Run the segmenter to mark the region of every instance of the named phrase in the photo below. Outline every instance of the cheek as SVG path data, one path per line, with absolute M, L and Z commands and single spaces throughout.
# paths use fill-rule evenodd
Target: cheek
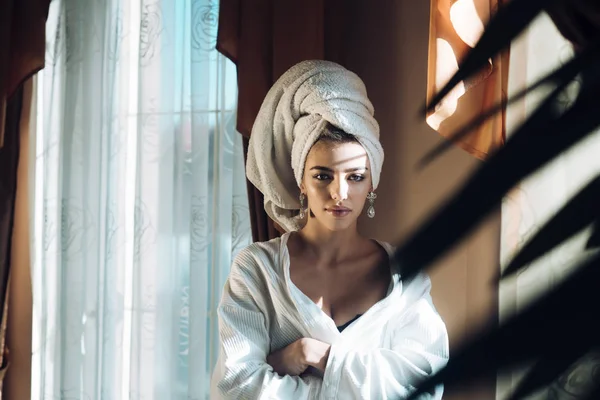
M 321 201 L 326 197 L 328 192 L 327 191 L 326 187 L 311 186 L 313 187 L 307 187 L 307 195 L 309 199 L 313 199 L 313 203 L 315 201 Z
M 311 183 L 305 185 L 306 193 L 309 204 L 314 204 L 321 203 L 326 200 L 328 194 L 326 185 L 315 184 L 311 182 Z
M 366 197 L 370 190 L 371 185 L 370 181 L 365 180 L 363 181 L 350 184 L 350 193 L 352 197 L 356 200 L 362 199 L 362 198 L 366 199 Z

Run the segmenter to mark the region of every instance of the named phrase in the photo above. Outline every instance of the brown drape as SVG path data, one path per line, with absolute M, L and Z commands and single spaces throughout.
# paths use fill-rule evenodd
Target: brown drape
M 17 171 L 19 156 L 19 144 L 20 124 L 23 96 L 22 83 L 44 66 L 45 46 L 45 24 L 49 8 L 50 0 L 0 0 L 0 302 L 0 386 L 6 372 L 7 362 L 5 343 L 5 336 L 8 313 L 7 291 L 11 254 L 11 248 L 17 184 Z
M 217 49 L 236 64 L 238 77 L 238 92 L 237 129 L 244 137 L 244 145 L 246 150 L 252 126 L 264 98 L 272 84 L 289 68 L 298 62 L 308 59 L 325 59 L 344 64 L 340 48 L 345 33 L 343 0 L 304 0 L 301 7 L 295 2 L 272 0 L 220 0 L 220 10 Z M 248 181 L 248 189 L 253 239 L 257 241 L 265 241 L 280 235 L 281 230 L 266 214 L 263 207 L 263 195 Z
M 45 42 L 45 23 L 47 18 L 50 0 L 0 0 L 0 147 L 2 147 L 4 134 L 3 129 L 5 124 L 7 99 L 13 94 L 20 84 L 44 66 Z
M 0 150 L 0 300 L 2 298 L 0 320 L 0 363 L 1 367 L 0 374 L 0 386 L 6 372 L 7 362 L 5 346 L 5 339 L 7 315 L 7 292 L 9 271 L 11 250 L 17 180 L 17 171 L 19 155 L 19 125 L 22 107 L 23 90 L 19 88 L 6 104 L 4 130 L 5 134 L 4 145 Z
M 490 17 L 501 4 L 503 0 L 431 0 L 427 95 L 428 102 L 456 71 L 466 53 L 475 45 Z M 508 75 L 508 50 L 494 59 L 479 74 L 457 86 L 442 102 L 435 111 L 427 115 L 427 123 L 442 136 L 446 137 L 490 107 L 506 99 Z M 460 147 L 479 159 L 484 159 L 505 142 L 505 131 L 504 114 L 500 113 L 458 143 Z
M 13 226 L 11 244 L 10 275 L 5 305 L 6 315 L 3 319 L 6 324 L 6 346 L 10 351 L 9 359 L 10 364 L 3 382 L 2 396 L 7 399 L 29 399 L 31 395 L 32 313 L 32 295 L 30 249 L 30 195 L 29 190 L 33 181 L 33 176 L 31 182 L 29 173 L 30 159 L 30 142 L 35 141 L 35 99 L 33 78 L 28 80 L 23 84 L 22 105 L 19 128 L 19 144 L 20 152 L 18 158 Z

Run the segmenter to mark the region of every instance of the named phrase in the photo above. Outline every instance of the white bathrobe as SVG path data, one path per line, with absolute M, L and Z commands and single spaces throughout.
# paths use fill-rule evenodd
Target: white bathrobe
M 414 390 L 415 384 L 445 366 L 448 358 L 448 339 L 445 325 L 433 306 L 430 295 L 430 281 L 426 275 L 419 275 L 409 282 L 401 281 L 396 267 L 392 267 L 392 281 L 387 297 L 377 303 L 340 333 L 333 320 L 295 286 L 289 276 L 288 232 L 280 238 L 262 243 L 254 243 L 241 252 L 233 263 L 218 310 L 221 347 L 211 384 L 211 399 L 281 399 L 285 400 L 318 399 L 403 399 Z M 310 337 L 332 345 L 323 378 L 311 375 L 305 377 L 277 375 L 266 361 L 267 355 L 303 337 Z M 435 392 L 422 398 L 440 400 L 444 388 L 438 387 Z M 388 243 L 379 243 L 391 254 L 393 249 Z

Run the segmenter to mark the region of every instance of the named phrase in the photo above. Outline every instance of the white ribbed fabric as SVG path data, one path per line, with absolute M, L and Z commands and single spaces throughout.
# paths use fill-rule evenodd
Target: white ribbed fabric
M 408 282 L 401 281 L 396 266 L 392 271 L 393 278 L 388 295 L 340 333 L 332 319 L 294 285 L 289 277 L 289 255 L 286 246 L 289 232 L 281 237 L 264 243 L 255 243 L 240 252 L 233 264 L 218 310 L 221 345 L 219 358 L 212 378 L 211 399 L 402 399 L 412 392 L 418 382 L 445 366 L 449 354 L 446 326 L 432 304 L 430 293 L 430 280 L 424 273 Z M 279 376 L 266 362 L 266 355 L 303 337 L 310 337 L 332 345 L 324 377 Z M 425 399 L 442 399 L 443 388 L 439 387 Z M 391 254 L 393 249 L 388 243 L 379 243 Z

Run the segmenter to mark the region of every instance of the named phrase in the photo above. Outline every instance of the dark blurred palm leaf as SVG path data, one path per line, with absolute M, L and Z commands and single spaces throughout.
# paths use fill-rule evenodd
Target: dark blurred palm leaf
M 544 76 L 528 87 L 524 88 L 505 101 L 495 105 L 478 116 L 431 150 L 418 162 L 417 168 L 422 169 L 450 149 L 463 138 L 471 133 L 482 124 L 509 105 L 524 98 L 528 94 L 542 86 L 550 84 L 556 85 L 554 90 L 559 91 L 563 90 L 585 67 L 591 63 L 597 62 L 596 57 L 600 49 L 600 41 L 597 46 L 590 46 L 580 53 L 578 53 L 570 60 L 560 67 Z
M 586 245 L 586 249 L 590 250 L 591 249 L 599 249 L 600 247 L 600 218 L 598 218 L 595 222 L 593 226 L 592 232 L 588 241 Z
M 576 48 L 580 49 L 589 44 L 590 40 L 597 36 L 600 25 L 600 5 L 597 0 L 573 0 L 569 1 L 556 1 L 545 9 L 562 35 L 573 44 Z
M 520 249 L 519 253 L 515 256 L 504 270 L 501 276 L 505 278 L 510 276 L 517 272 L 526 265 L 534 261 L 582 230 L 587 227 L 600 217 L 600 175 L 588 183 L 578 194 L 573 197 L 545 224 L 539 230 L 531 240 Z
M 530 368 L 525 376 L 514 391 L 508 398 L 508 400 L 516 400 L 530 395 L 541 389 L 543 389 L 560 377 L 565 370 L 566 370 L 590 350 L 587 346 L 570 346 L 566 347 L 558 346 L 553 346 Z
M 599 98 L 582 89 L 576 103 L 562 114 L 558 111 L 557 92 L 553 92 L 516 131 L 508 142 L 474 173 L 474 174 L 459 191 L 399 247 L 394 256 L 402 267 L 403 274 L 408 277 L 412 276 L 435 261 L 474 229 L 476 225 L 498 206 L 504 195 L 520 181 L 568 149 L 591 133 L 600 125 Z M 600 64 L 597 58 L 595 63 L 589 65 L 587 72 L 594 72 L 593 68 L 600 70 Z M 600 85 L 596 82 L 586 84 L 593 85 L 596 92 L 600 92 Z
M 600 385 L 598 385 L 585 397 L 581 400 L 596 400 L 600 399 Z
M 506 145 L 493 154 L 452 197 L 407 240 L 398 248 L 395 257 L 402 267 L 404 276 L 408 277 L 426 268 L 471 232 L 477 224 L 499 205 L 506 193 L 522 180 L 591 134 L 600 124 L 600 0 L 512 0 L 493 17 L 477 45 L 465 58 L 459 71 L 424 109 L 431 110 L 460 82 L 473 75 L 502 50 L 543 10 L 547 11 L 562 33 L 576 45 L 578 55 L 574 60 L 523 92 L 519 96 L 544 84 L 552 84 L 556 87 L 522 125 L 517 128 Z M 447 367 L 424 383 L 411 399 L 443 382 L 448 388 L 465 385 L 491 373 L 536 363 L 514 394 L 514 399 L 546 385 L 585 353 L 600 346 L 600 329 L 596 323 L 600 301 L 600 258 L 599 253 L 594 253 L 576 267 L 575 272 L 562 283 L 498 327 L 477 334 L 451 357 Z M 592 208 L 594 192 L 581 198 L 581 193 L 560 214 L 523 249 L 524 253 L 515 255 L 510 272 L 546 253 L 596 218 L 587 247 L 600 247 L 600 220 L 594 210 L 580 210 L 574 221 L 565 222 L 567 216 L 575 213 L 572 204 Z M 574 104 L 564 112 L 557 99 L 558 95 L 576 77 L 581 80 L 580 91 Z M 473 121 L 451 137 L 463 136 L 502 107 L 496 107 Z M 449 142 L 427 155 L 425 164 L 442 154 Z M 595 381 L 595 391 L 590 399 L 600 399 L 600 383 Z M 489 355 L 486 365 L 481 364 L 481 354 Z M 552 232 L 559 225 L 562 233 Z M 558 357 L 557 346 L 562 346 Z
M 470 383 L 487 374 L 516 367 L 521 367 L 537 360 L 556 360 L 557 354 L 564 358 L 564 365 L 569 365 L 578 360 L 581 355 L 597 346 L 600 333 L 600 324 L 589 323 L 597 318 L 600 301 L 600 292 L 597 287 L 600 280 L 600 254 L 596 254 L 575 268 L 575 271 L 554 289 L 546 293 L 536 301 L 503 324 L 500 328 L 485 331 L 478 334 L 451 357 L 447 367 L 421 385 L 408 399 L 416 399 L 421 394 L 442 383 L 449 388 L 453 388 Z M 547 371 L 536 373 L 527 384 L 528 388 L 536 387 L 546 381 L 550 373 L 555 373 L 557 366 L 555 361 Z M 481 353 L 489 355 L 484 366 L 480 363 Z M 559 346 L 564 347 L 559 352 Z

